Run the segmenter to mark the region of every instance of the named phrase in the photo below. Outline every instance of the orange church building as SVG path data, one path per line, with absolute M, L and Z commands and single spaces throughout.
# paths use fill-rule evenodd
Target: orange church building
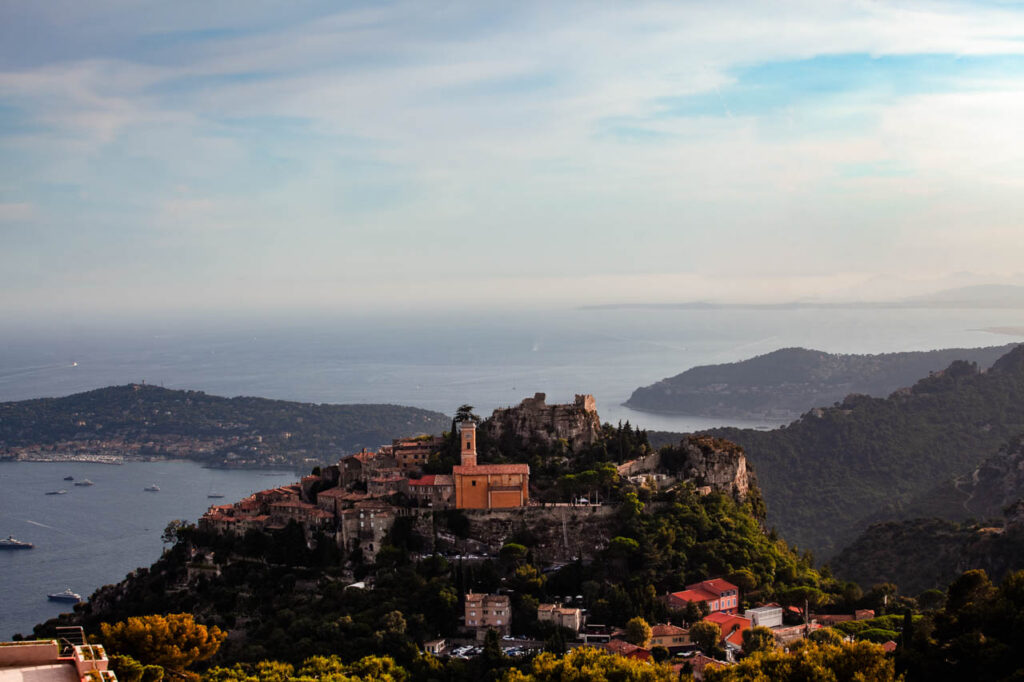
M 460 425 L 460 443 L 461 465 L 453 467 L 452 475 L 454 480 L 456 509 L 492 509 L 513 508 L 526 506 L 529 498 L 529 466 L 525 464 L 510 464 L 478 465 L 476 447 L 476 424 L 468 420 Z

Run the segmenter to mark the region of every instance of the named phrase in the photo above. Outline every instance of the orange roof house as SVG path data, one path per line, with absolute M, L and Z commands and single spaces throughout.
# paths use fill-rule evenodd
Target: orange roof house
M 640 660 L 648 660 L 652 658 L 652 654 L 649 650 L 619 639 L 613 639 L 603 645 L 604 648 L 613 653 L 628 658 Z
M 523 464 L 478 465 L 476 447 L 476 424 L 468 421 L 462 423 L 460 429 L 460 441 L 461 465 L 453 467 L 452 474 L 455 490 L 455 507 L 461 509 L 489 509 L 512 508 L 525 506 L 529 499 L 529 465 Z
M 716 578 L 689 585 L 683 591 L 672 593 L 669 597 L 669 605 L 676 608 L 682 608 L 689 602 L 702 602 L 706 603 L 711 613 L 722 612 L 735 615 L 738 611 L 738 600 L 739 588 L 724 579 Z
M 731 647 L 737 649 L 742 648 L 742 632 L 751 628 L 751 620 L 741 616 L 733 615 L 722 612 L 715 612 L 708 615 L 704 620 L 715 623 L 719 625 L 722 633 L 722 642 L 727 648 Z

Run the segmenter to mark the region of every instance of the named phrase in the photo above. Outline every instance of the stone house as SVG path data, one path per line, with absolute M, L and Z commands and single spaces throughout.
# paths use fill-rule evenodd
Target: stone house
M 501 635 L 510 635 L 511 613 L 510 598 L 506 595 L 483 594 L 470 592 L 465 595 L 465 628 L 476 630 L 478 638 L 482 638 L 488 629 L 494 629 Z
M 578 608 L 565 607 L 555 604 L 540 604 L 537 609 L 537 617 L 539 622 L 550 622 L 558 626 L 572 630 L 574 633 L 578 633 L 584 624 L 584 620 L 582 610 Z

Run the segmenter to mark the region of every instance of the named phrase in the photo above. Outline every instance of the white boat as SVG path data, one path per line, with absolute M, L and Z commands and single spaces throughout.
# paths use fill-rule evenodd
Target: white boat
M 61 490 L 49 491 L 44 494 L 49 495 L 62 495 L 67 493 L 68 492 L 64 489 L 59 489 Z
M 70 588 L 66 588 L 64 592 L 49 594 L 47 596 L 50 601 L 71 602 L 76 603 L 82 601 L 82 599 L 80 595 L 71 591 Z
M 4 540 L 0 540 L 0 549 L 31 549 L 35 546 L 33 543 L 21 541 L 16 539 L 9 535 L 8 538 Z
M 76 481 L 73 485 L 83 487 L 92 486 L 95 484 L 91 480 L 87 479 L 83 479 L 82 481 Z
M 158 492 L 161 490 L 160 489 L 155 483 L 151 485 L 144 488 L 145 491 L 154 492 Z

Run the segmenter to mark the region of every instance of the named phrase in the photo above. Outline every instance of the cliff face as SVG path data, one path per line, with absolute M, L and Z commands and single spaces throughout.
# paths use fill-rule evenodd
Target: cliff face
M 752 488 L 756 488 L 756 478 L 741 447 L 726 440 L 702 435 L 688 435 L 669 450 L 656 452 L 648 456 L 627 462 L 618 467 L 619 476 L 627 477 L 658 472 L 666 472 L 679 480 L 692 482 L 697 488 L 726 494 L 741 502 L 746 499 Z
M 575 451 L 593 443 L 600 437 L 601 427 L 593 395 L 576 395 L 573 403 L 547 405 L 545 393 L 538 393 L 532 398 L 524 399 L 519 406 L 495 409 L 490 418 L 484 421 L 481 427 L 495 442 L 511 439 L 524 446 L 551 446 L 560 439 L 565 439 Z

